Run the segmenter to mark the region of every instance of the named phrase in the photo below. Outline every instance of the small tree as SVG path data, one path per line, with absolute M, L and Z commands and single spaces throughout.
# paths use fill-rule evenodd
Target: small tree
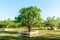
M 59 24 L 55 18 L 56 17 L 47 17 L 47 18 L 46 22 L 45 20 L 46 26 L 52 27 L 50 28 L 53 29 L 59 26 L 57 25 Z
M 19 13 L 18 17 L 16 17 L 16 20 L 19 22 L 21 22 L 21 25 L 24 26 L 28 27 L 28 31 L 30 32 L 31 31 L 31 27 L 40 27 L 41 23 L 41 15 L 40 14 L 41 10 L 39 9 L 35 6 L 36 7 L 31 6 L 26 8 L 25 7 L 19 10 L 20 15 Z

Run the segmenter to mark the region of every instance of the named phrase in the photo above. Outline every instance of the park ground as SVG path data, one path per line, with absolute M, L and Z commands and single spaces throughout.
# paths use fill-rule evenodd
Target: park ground
M 21 36 L 18 35 L 18 32 L 25 29 L 26 28 L 12 28 L 12 30 L 10 31 L 1 31 L 0 34 L 0 40 L 60 40 L 60 30 L 38 30 L 39 32 L 46 33 L 44 35 L 37 37 L 30 38 Z M 2 30 L 1 28 L 0 30 Z

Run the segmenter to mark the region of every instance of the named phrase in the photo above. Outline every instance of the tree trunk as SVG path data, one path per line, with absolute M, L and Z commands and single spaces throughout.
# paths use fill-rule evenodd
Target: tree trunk
M 5 27 L 3 25 L 3 31 L 5 31 Z
M 28 30 L 30 33 L 31 29 L 31 26 L 29 20 L 27 20 L 27 25 L 28 23 L 27 27 L 28 25 Z
M 51 26 L 51 30 L 54 30 L 53 26 L 52 28 Z
M 51 27 L 51 30 L 57 30 L 57 27 Z
M 53 27 L 55 31 L 56 29 L 57 31 L 57 27 Z
M 31 29 L 29 25 L 28 28 L 29 33 L 31 30 L 29 29 Z

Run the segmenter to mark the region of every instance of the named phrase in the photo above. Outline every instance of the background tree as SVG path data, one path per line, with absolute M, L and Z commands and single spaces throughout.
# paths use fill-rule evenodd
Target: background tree
M 4 21 L 6 28 L 12 27 L 11 26 L 13 22 L 9 17 L 8 20 L 4 20 Z
M 52 27 L 50 28 L 52 29 L 57 28 L 59 23 L 57 21 L 55 17 L 47 17 L 47 20 L 45 22 L 46 26 Z
M 18 17 L 16 17 L 16 20 L 19 22 L 21 22 L 21 26 L 25 26 L 28 27 L 28 31 L 31 31 L 31 28 L 34 27 L 40 27 L 41 25 L 41 15 L 40 14 L 41 10 L 35 6 L 36 7 L 31 6 L 29 7 L 25 7 L 19 10 L 20 15 L 19 13 Z
M 5 28 L 6 27 L 4 21 L 0 21 L 0 28 Z
M 58 28 L 60 28 L 60 18 L 58 16 L 56 19 L 58 23 Z

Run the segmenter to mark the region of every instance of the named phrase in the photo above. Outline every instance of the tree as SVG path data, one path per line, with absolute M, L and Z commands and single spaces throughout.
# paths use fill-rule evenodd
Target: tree
M 16 17 L 16 20 L 19 22 L 21 22 L 21 26 L 25 26 L 28 27 L 28 31 L 31 31 L 31 28 L 34 27 L 40 27 L 41 25 L 41 15 L 40 14 L 41 10 L 39 9 L 35 6 L 36 7 L 31 6 L 29 7 L 25 7 L 19 10 L 20 15 L 19 13 L 18 17 Z
M 11 21 L 10 18 L 7 19 L 9 20 L 4 20 L 4 21 L 6 28 L 12 27 L 11 26 L 13 23 L 12 19 Z
M 58 16 L 56 19 L 58 23 L 58 28 L 60 28 L 60 18 Z
M 4 21 L 0 21 L 0 28 L 2 28 L 6 27 Z
M 53 29 L 59 26 L 57 25 L 59 24 L 56 18 L 55 20 L 55 17 L 47 17 L 47 20 L 45 22 L 47 27 L 48 26 L 52 28 L 50 29 Z
M 18 22 L 13 22 L 13 24 L 11 26 L 14 28 L 19 28 L 20 27 L 20 23 Z

